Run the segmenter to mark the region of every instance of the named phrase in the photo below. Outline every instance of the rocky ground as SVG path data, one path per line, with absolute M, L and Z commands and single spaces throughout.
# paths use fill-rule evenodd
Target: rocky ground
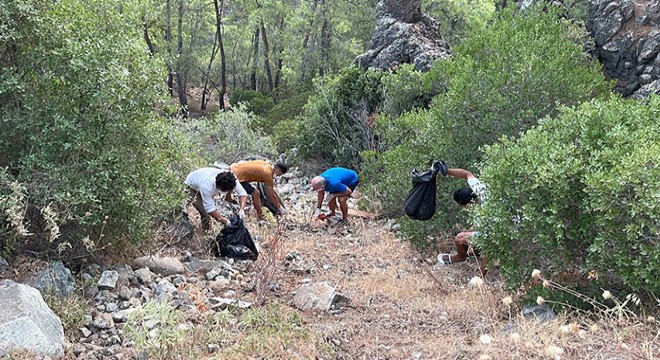
M 256 262 L 211 257 L 206 240 L 220 229 L 204 235 L 193 218 L 193 232 L 183 237 L 161 239 L 152 254 L 87 266 L 75 275 L 60 262 L 40 263 L 22 256 L 7 264 L 0 261 L 0 272 L 6 280 L 0 283 L 0 297 L 4 305 L 24 309 L 0 316 L 0 334 L 15 334 L 42 358 L 62 356 L 68 359 L 241 359 L 249 358 L 316 359 L 493 359 L 521 358 L 580 359 L 650 359 L 658 355 L 658 328 L 651 318 L 642 321 L 610 317 L 583 319 L 556 315 L 546 307 L 526 308 L 538 316 L 523 315 L 516 294 L 506 294 L 495 270 L 484 282 L 478 277 L 478 265 L 473 261 L 444 268 L 417 253 L 406 240 L 397 237 L 398 224 L 357 211 L 353 199 L 350 224 L 335 228 L 330 222 L 312 219 L 315 197 L 305 179 L 294 171 L 281 179 L 277 189 L 290 211 L 279 223 L 273 217 L 261 225 L 250 215 L 246 224 L 261 249 Z M 40 289 L 54 313 L 62 320 L 64 332 L 52 325 L 49 310 L 41 307 L 36 291 L 22 283 Z M 20 352 L 12 358 L 37 358 Z M 636 324 L 636 330 L 625 329 L 624 324 Z M 0 335 L 0 345 L 9 341 Z M 231 205 L 220 203 L 229 212 Z

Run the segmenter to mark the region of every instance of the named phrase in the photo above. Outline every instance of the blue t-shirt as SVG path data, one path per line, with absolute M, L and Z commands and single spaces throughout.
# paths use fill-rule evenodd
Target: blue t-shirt
M 326 182 L 326 186 L 324 190 L 331 193 L 344 193 L 347 187 L 353 188 L 357 185 L 358 181 L 358 176 L 355 171 L 343 168 L 337 167 L 335 168 L 330 168 L 320 175 L 321 177 L 325 178 Z

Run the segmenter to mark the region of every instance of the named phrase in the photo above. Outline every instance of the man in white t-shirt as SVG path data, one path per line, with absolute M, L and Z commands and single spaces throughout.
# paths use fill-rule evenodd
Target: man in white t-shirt
M 469 186 L 456 190 L 453 196 L 458 205 L 465 208 L 472 204 L 477 204 L 486 201 L 487 193 L 487 187 L 469 171 L 462 169 L 448 169 L 447 175 L 459 178 L 466 179 Z M 480 235 L 478 232 L 471 229 L 457 234 L 454 241 L 457 253 L 453 255 L 446 253 L 442 253 L 437 256 L 438 263 L 442 265 L 447 265 L 459 262 L 464 262 L 468 255 L 472 255 L 479 256 L 478 252 L 470 243 L 470 239 Z M 480 264 L 481 272 L 485 275 L 486 271 L 485 264 L 487 259 L 483 257 Z
M 227 169 L 221 169 L 213 167 L 205 167 L 194 171 L 189 174 L 184 182 L 190 188 L 188 205 L 191 201 L 198 212 L 199 212 L 204 230 L 210 229 L 209 216 L 226 225 L 228 220 L 216 210 L 214 198 L 221 192 L 228 192 L 233 190 L 239 197 L 239 217 L 244 218 L 244 209 L 247 198 L 247 193 L 231 171 Z

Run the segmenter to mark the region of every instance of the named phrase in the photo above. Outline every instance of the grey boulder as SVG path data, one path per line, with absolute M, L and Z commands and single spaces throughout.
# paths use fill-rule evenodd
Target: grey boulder
M 2 306 L 0 313 L 0 349 L 7 352 L 18 351 L 24 351 L 41 356 L 58 357 L 63 355 L 65 346 L 64 331 L 60 320 L 46 304 L 38 290 L 23 284 L 16 283 L 10 280 L 2 280 L 0 284 L 0 302 Z

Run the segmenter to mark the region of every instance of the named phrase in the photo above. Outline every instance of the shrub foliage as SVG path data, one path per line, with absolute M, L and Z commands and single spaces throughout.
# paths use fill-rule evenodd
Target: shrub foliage
M 154 105 L 163 104 L 163 63 L 147 55 L 143 41 L 140 15 L 142 2 L 124 1 L 121 6 L 107 0 L 46 2 L 26 0 L 11 0 L 2 15 L 12 19 L 11 29 L 0 37 L 0 52 L 3 60 L 0 75 L 0 167 L 8 168 L 0 196 L 20 198 L 15 192 L 24 193 L 23 224 L 36 236 L 49 232 L 53 241 L 53 228 L 62 232 L 59 241 L 73 243 L 86 236 L 101 240 L 105 244 L 123 239 L 138 241 L 144 237 L 154 217 L 173 207 L 181 201 L 177 189 L 181 178 L 171 167 L 180 161 L 182 145 L 175 144 L 171 124 L 159 116 Z M 4 211 L 0 216 L 0 222 L 8 221 Z M 5 184 L 21 184 L 12 190 Z
M 372 155 L 368 170 L 381 175 L 371 191 L 380 195 L 384 208 L 393 212 L 400 212 L 402 201 L 410 187 L 410 169 L 428 166 L 433 159 L 445 159 L 451 167 L 466 168 L 477 174 L 474 164 L 480 159 L 480 146 L 494 143 L 501 135 L 516 136 L 520 132 L 530 128 L 542 117 L 556 114 L 560 104 L 573 105 L 608 92 L 611 86 L 603 77 L 598 64 L 583 52 L 581 46 L 571 40 L 572 25 L 558 19 L 557 15 L 551 12 L 528 11 L 517 13 L 511 8 L 506 8 L 482 31 L 471 32 L 455 50 L 455 59 L 435 62 L 433 69 L 419 85 L 438 92 L 446 83 L 446 90 L 434 98 L 429 109 L 420 109 L 406 112 L 400 117 L 382 117 L 377 126 L 377 134 L 385 151 Z M 460 213 L 451 200 L 451 189 L 460 185 L 455 181 L 449 179 L 439 183 L 439 199 L 436 231 L 448 229 L 461 219 Z
M 484 234 L 480 246 L 490 255 L 500 260 L 501 270 L 512 284 L 519 285 L 527 279 L 533 268 L 543 269 L 546 277 L 578 273 L 583 281 L 590 272 L 592 280 L 599 279 L 595 283 L 613 290 L 627 288 L 636 291 L 660 292 L 660 280 L 657 275 L 660 267 L 660 133 L 657 128 L 660 115 L 660 97 L 656 96 L 648 103 L 624 100 L 614 97 L 606 101 L 594 100 L 576 108 L 563 108 L 559 117 L 545 119 L 535 128 L 526 132 L 517 141 L 507 137 L 500 143 L 486 148 L 482 178 L 489 186 L 489 201 L 477 208 L 476 219 Z

